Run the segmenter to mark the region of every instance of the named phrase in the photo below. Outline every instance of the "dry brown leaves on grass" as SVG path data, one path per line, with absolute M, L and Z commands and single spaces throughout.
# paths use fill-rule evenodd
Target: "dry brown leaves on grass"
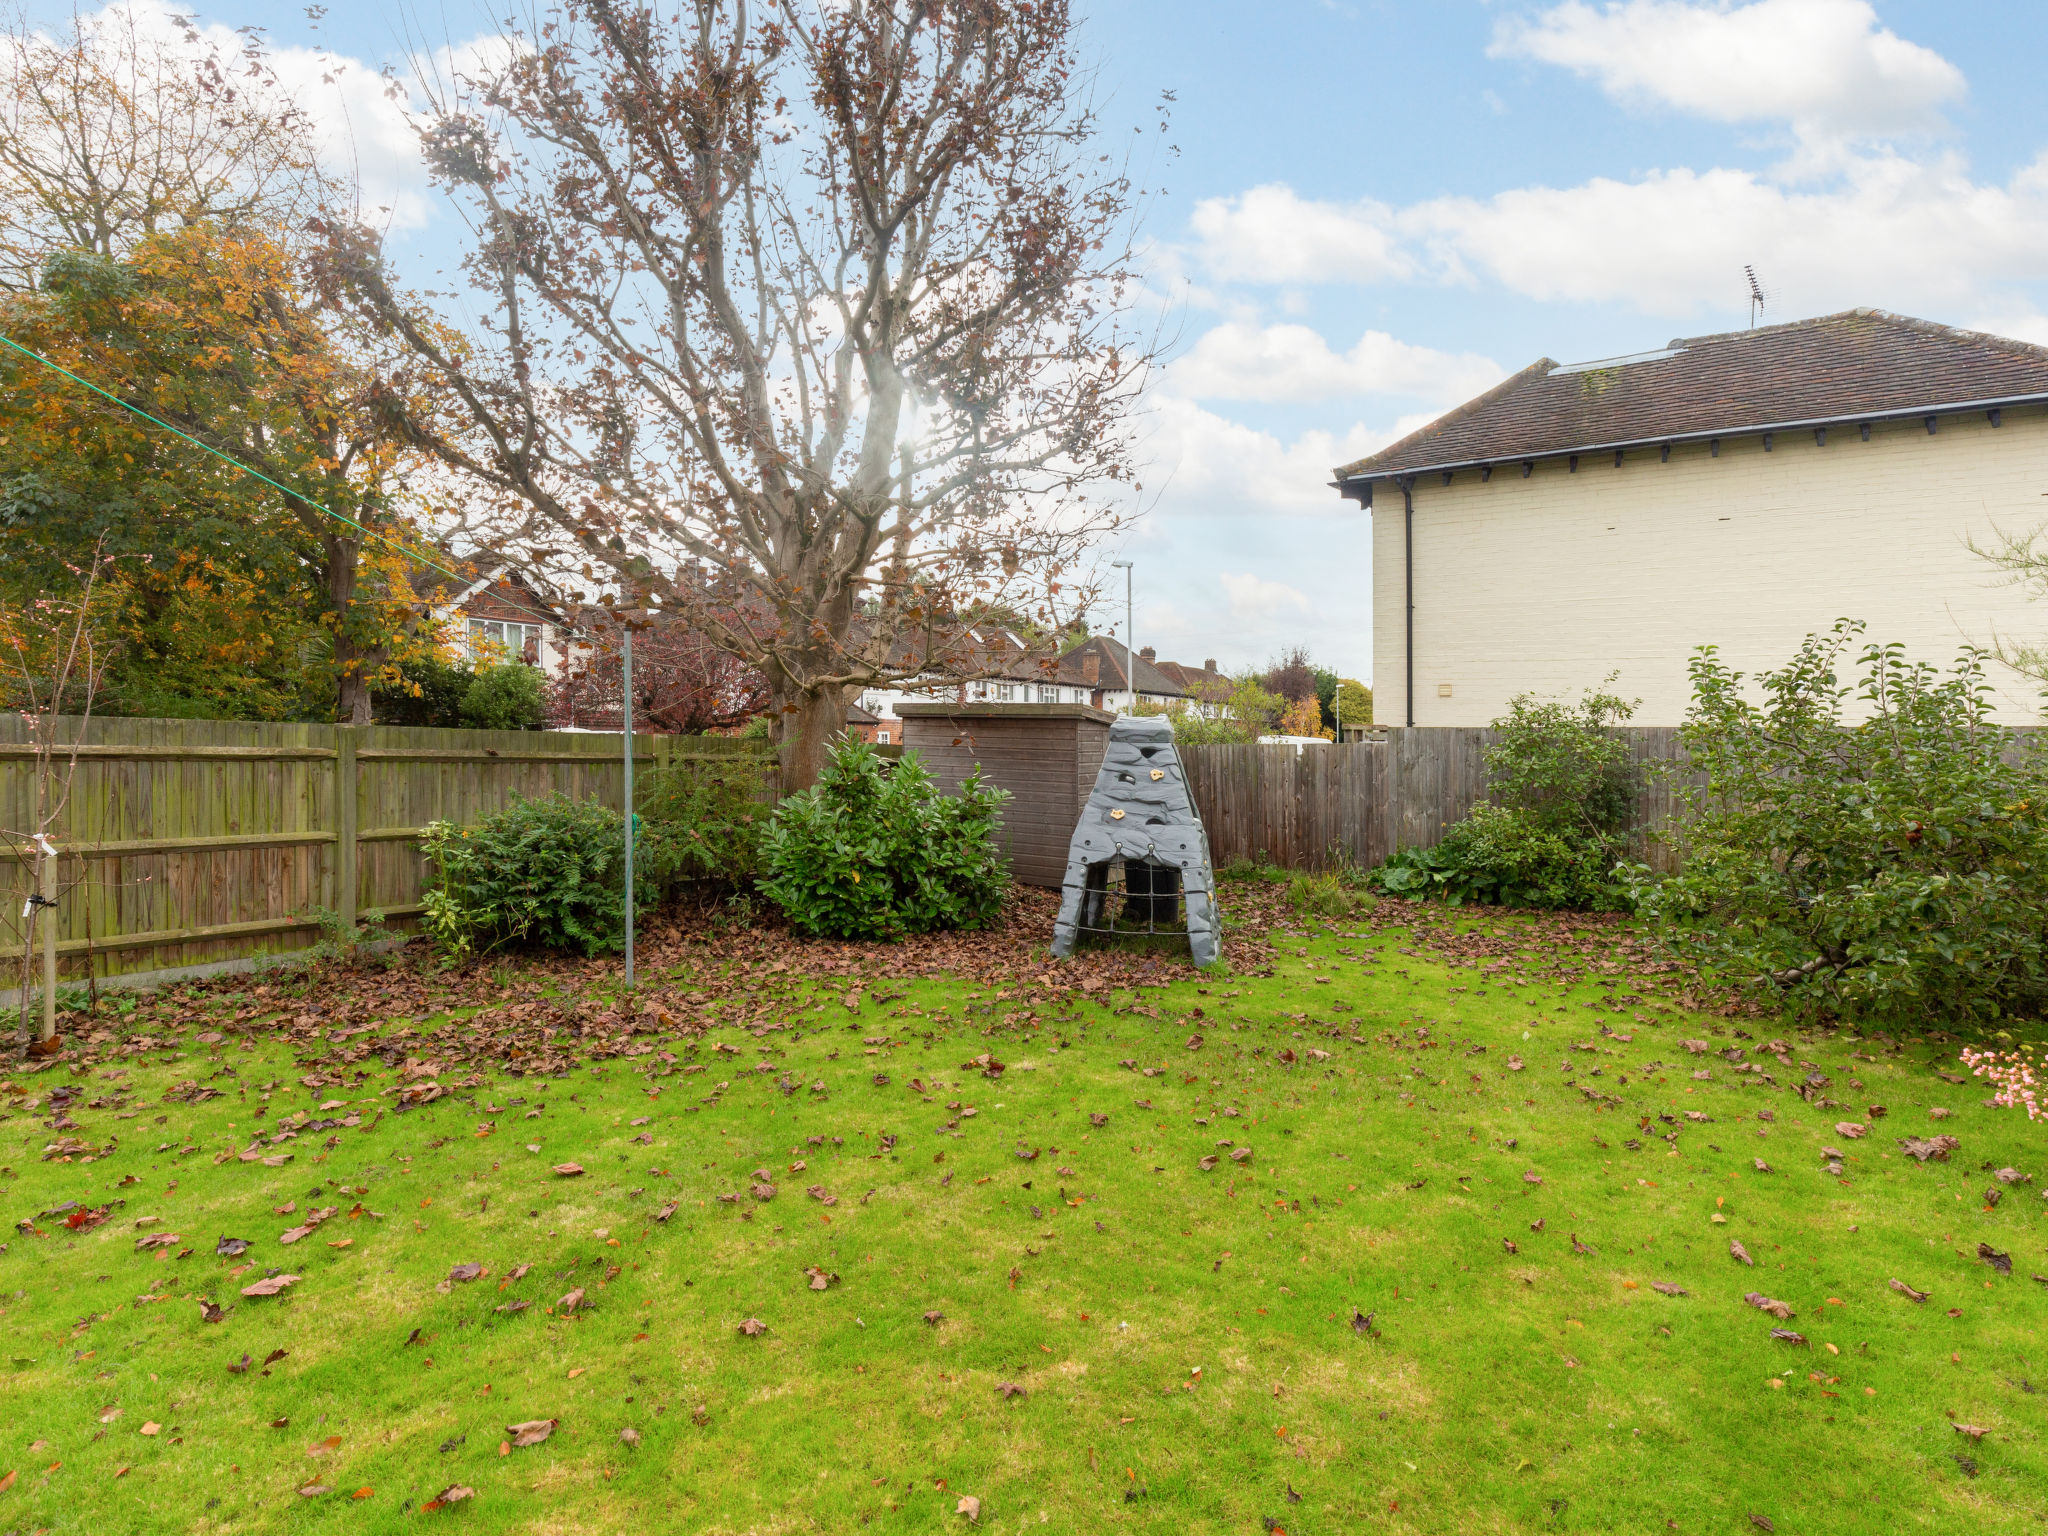
M 922 978 L 955 977 L 1020 1010 L 1193 977 L 1188 957 L 1131 950 L 1091 950 L 1057 963 L 1047 953 L 1058 895 L 1018 886 L 987 930 L 926 935 L 898 944 L 799 940 L 775 919 L 748 929 L 714 929 L 689 912 L 674 909 L 654 919 L 640 937 L 639 958 L 645 975 L 681 975 L 674 984 L 649 986 L 624 1003 L 590 995 L 617 980 L 617 959 L 588 960 L 545 953 L 523 955 L 509 980 L 496 962 L 443 971 L 423 943 L 393 953 L 384 965 L 321 964 L 294 980 L 251 985 L 245 976 L 209 978 L 143 995 L 119 1040 L 110 1028 L 94 1026 L 83 1040 L 65 1039 L 57 1062 L 86 1064 L 173 1047 L 195 1025 L 204 1046 L 254 1034 L 287 1040 L 299 1051 L 302 1087 L 341 1089 L 361 1083 L 372 1058 L 405 1080 L 390 1093 L 388 1113 L 400 1114 L 461 1088 L 482 1086 L 478 1068 L 526 1076 L 557 1075 L 585 1062 L 656 1055 L 663 1040 L 722 1026 L 786 1026 L 795 994 L 825 989 L 851 1014 L 881 1005 L 891 984 Z M 1226 956 L 1236 974 L 1271 974 L 1273 950 L 1265 931 L 1284 909 L 1265 887 L 1231 887 L 1221 900 L 1234 919 Z M 280 1142 L 340 1123 L 304 1113 L 284 1118 L 242 1157 L 289 1159 Z M 219 1089 L 192 1080 L 167 1096 L 182 1102 L 218 1097 Z M 95 1150 L 74 1137 L 53 1155 Z M 468 1015 L 427 1029 L 425 1020 L 453 1012 Z

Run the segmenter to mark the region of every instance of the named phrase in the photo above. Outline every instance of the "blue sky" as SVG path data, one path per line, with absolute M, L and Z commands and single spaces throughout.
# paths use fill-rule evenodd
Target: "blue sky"
M 1331 466 L 1374 449 L 1542 354 L 1566 361 L 1624 353 L 1749 322 L 1741 265 L 1754 262 L 1773 296 L 1767 321 L 1871 305 L 2048 342 L 2048 106 L 2037 71 L 2048 50 L 2048 7 L 2037 0 L 1550 0 L 1077 0 L 1112 118 L 1143 125 L 1163 91 L 1174 92 L 1171 159 L 1147 224 L 1149 277 L 1180 338 L 1148 407 L 1149 509 L 1117 551 L 1137 559 L 1137 639 L 1178 660 L 1257 664 L 1295 640 L 1346 674 L 1371 677 L 1368 518 L 1326 488 Z M 224 0 L 194 7 L 204 25 L 261 26 L 354 157 L 375 197 L 394 207 L 393 243 L 424 270 L 452 251 L 455 229 L 413 162 L 403 121 L 373 86 L 377 68 L 404 68 L 408 42 L 463 44 L 493 32 L 492 7 L 358 0 L 310 21 L 297 6 Z M 341 87 L 323 84 L 324 52 L 350 62 Z

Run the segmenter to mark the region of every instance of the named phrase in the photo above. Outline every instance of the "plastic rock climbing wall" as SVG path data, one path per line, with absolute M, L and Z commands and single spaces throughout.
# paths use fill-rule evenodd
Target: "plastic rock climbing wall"
M 1211 965 L 1220 954 L 1220 925 L 1214 899 L 1214 876 L 1203 826 L 1188 793 L 1186 779 L 1166 718 L 1124 715 L 1114 721 L 1097 779 L 1071 839 L 1052 948 L 1055 957 L 1070 956 L 1083 934 L 1109 940 L 1183 933 L 1197 966 Z

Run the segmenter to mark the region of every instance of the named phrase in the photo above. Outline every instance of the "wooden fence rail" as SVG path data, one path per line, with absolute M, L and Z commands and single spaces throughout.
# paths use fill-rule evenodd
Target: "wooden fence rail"
M 1179 750 L 1217 864 L 1263 859 L 1289 868 L 1318 869 L 1349 863 L 1371 868 L 1402 848 L 1431 846 L 1486 795 L 1485 751 L 1498 737 L 1488 728 L 1403 728 L 1345 746 L 1191 746 Z M 1637 763 L 1647 769 L 1637 811 L 1640 850 L 1655 866 L 1673 867 L 1677 851 L 1665 836 L 1683 768 L 1677 728 L 1630 728 L 1624 731 Z
M 316 939 L 324 918 L 347 924 L 373 911 L 401 921 L 418 912 L 423 868 L 416 841 L 427 821 L 470 822 L 514 799 L 560 792 L 617 808 L 622 798 L 622 743 L 618 734 L 499 732 L 173 720 L 56 721 L 56 740 L 79 745 L 68 807 L 51 840 L 62 852 L 57 920 L 61 971 L 70 980 L 175 970 L 304 949 Z M 35 824 L 37 760 L 22 717 L 0 718 L 0 862 L 0 956 L 21 954 L 23 903 L 35 874 L 26 834 Z M 751 753 L 750 743 L 640 735 L 634 761 L 651 765 Z M 19 974 L 0 960 L 0 987 Z

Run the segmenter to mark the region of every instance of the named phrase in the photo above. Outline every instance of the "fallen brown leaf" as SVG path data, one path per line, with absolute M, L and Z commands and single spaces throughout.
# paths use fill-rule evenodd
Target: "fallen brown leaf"
M 737 1324 L 737 1331 L 745 1336 L 754 1337 L 764 1334 L 768 1329 L 767 1325 L 759 1319 L 750 1317 Z
M 278 1295 L 289 1287 L 299 1282 L 300 1276 L 289 1274 L 283 1274 L 263 1279 L 242 1288 L 240 1293 L 245 1297 L 266 1297 Z
M 560 1421 L 556 1417 L 543 1420 L 534 1420 L 506 1426 L 514 1447 L 528 1447 L 542 1443 L 551 1436 Z
M 1785 1302 L 1767 1297 L 1761 1293 L 1753 1291 L 1745 1294 L 1743 1298 L 1746 1303 L 1775 1317 L 1782 1321 L 1790 1321 L 1795 1315 Z

